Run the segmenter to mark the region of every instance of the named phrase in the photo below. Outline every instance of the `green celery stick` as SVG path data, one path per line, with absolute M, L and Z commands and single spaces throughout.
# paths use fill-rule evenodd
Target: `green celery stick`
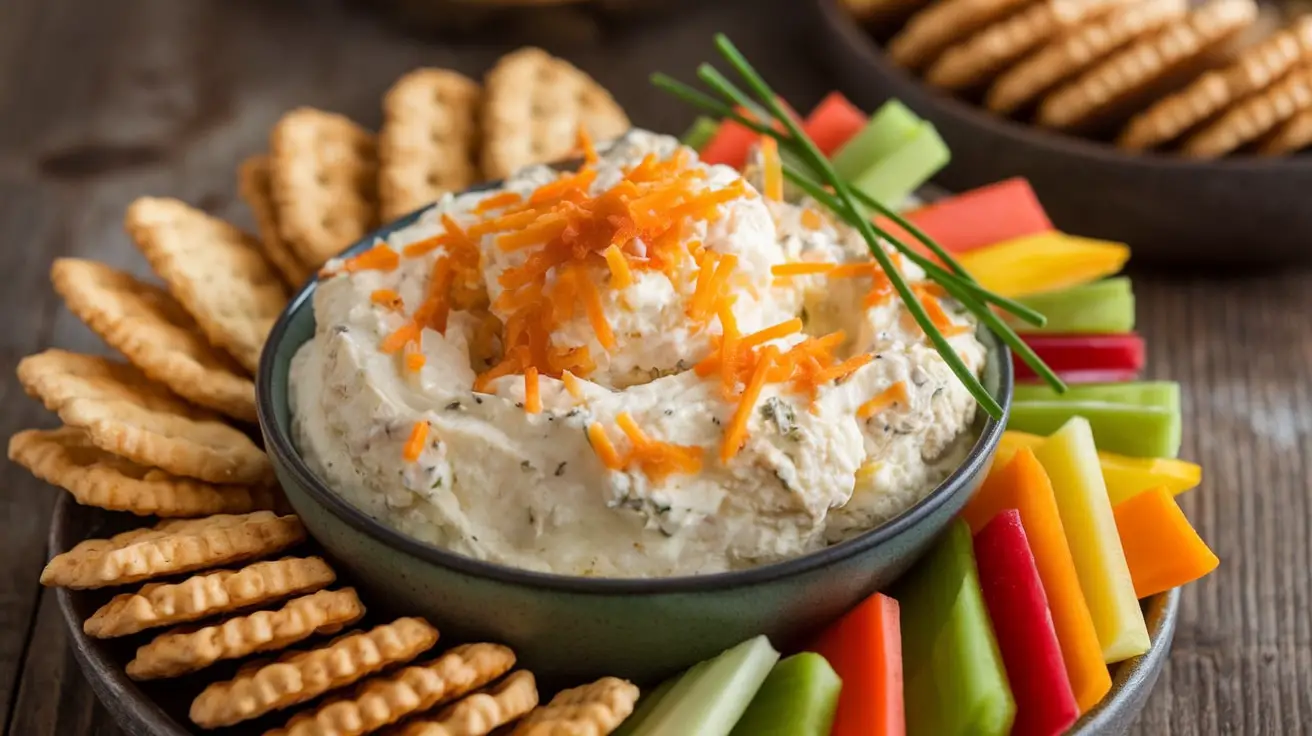
M 732 736 L 829 736 L 842 683 L 825 658 L 815 653 L 805 652 L 785 659 L 776 664 L 732 732 Z
M 1016 708 L 979 585 L 969 528 L 958 518 L 925 557 L 896 585 L 893 595 L 901 605 L 906 726 L 907 734 L 1001 736 L 1009 733 Z
M 1080 286 L 1018 298 L 1019 302 L 1044 315 L 1048 323 L 1043 327 L 1037 327 L 1008 316 L 1008 320 L 1019 332 L 1028 333 L 1090 334 L 1113 334 L 1131 332 L 1135 324 L 1135 302 L 1130 278 L 1121 276 L 1109 278 Z
M 681 138 L 682 144 L 699 152 L 715 135 L 719 128 L 719 123 L 709 117 L 699 116 Z
M 1180 413 L 1159 407 L 1089 401 L 1013 401 L 1007 425 L 1009 429 L 1036 434 L 1047 435 L 1056 431 L 1074 417 L 1083 417 L 1091 425 L 1097 448 L 1104 451 L 1133 457 L 1172 458 L 1178 455 L 1182 435 Z
M 679 681 L 682 676 L 674 676 L 666 680 L 655 689 L 642 695 L 633 713 L 613 732 L 612 736 L 632 736 L 640 725 L 645 722 Z
M 1014 390 L 1014 399 L 1021 401 L 1051 401 L 1098 402 L 1160 408 L 1178 412 L 1180 408 L 1180 387 L 1178 383 L 1167 381 L 1129 381 L 1131 382 L 1071 385 L 1065 393 L 1059 394 L 1046 385 L 1017 385 Z
M 865 127 L 832 155 L 832 164 L 840 179 L 850 182 L 893 153 L 918 134 L 922 120 L 898 100 L 889 100 L 874 113 Z
M 931 123 L 921 121 L 914 134 L 895 150 L 879 159 L 865 171 L 849 180 L 853 187 L 868 195 L 873 199 L 894 208 L 902 206 L 909 196 L 947 164 L 950 159 L 950 152 Z
M 713 658 L 693 666 L 668 690 L 632 730 L 632 736 L 686 736 L 691 733 L 700 736 L 728 736 L 779 659 L 779 654 L 765 636 L 758 636 L 734 647 Z
M 1035 455 L 1049 475 L 1063 528 L 1106 662 L 1115 663 L 1143 653 L 1151 643 L 1120 540 L 1089 421 L 1076 416 L 1035 449 Z

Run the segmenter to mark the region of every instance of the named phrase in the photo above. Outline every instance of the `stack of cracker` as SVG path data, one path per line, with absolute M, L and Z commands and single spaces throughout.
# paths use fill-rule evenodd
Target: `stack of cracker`
M 886 46 L 889 57 L 897 64 L 921 74 L 930 85 L 979 102 L 992 111 L 1052 129 L 1109 140 L 1128 151 L 1173 150 L 1193 158 L 1214 158 L 1241 151 L 1273 156 L 1289 154 L 1312 145 L 1312 18 L 1303 16 L 1281 27 L 1280 22 L 1261 23 L 1255 0 L 1001 0 L 847 0 L 857 17 L 881 23 L 900 16 L 905 20 Z
M 270 134 L 268 153 L 250 157 L 238 167 L 238 189 L 255 216 L 259 238 L 175 199 L 142 197 L 128 207 L 124 226 L 164 288 L 94 261 L 59 258 L 51 268 L 52 283 L 69 308 L 126 361 L 51 349 L 19 362 L 20 383 L 62 420 L 57 430 L 21 430 L 9 442 L 9 457 L 82 504 L 161 520 L 105 539 L 88 539 L 50 560 L 41 577 L 42 584 L 88 590 L 145 583 L 115 596 L 83 623 L 86 635 L 99 638 L 146 636 L 125 671 L 137 681 L 202 674 L 218 663 L 283 651 L 274 661 L 249 660 L 228 680 L 210 682 L 191 705 L 190 718 L 203 729 L 232 725 L 328 696 L 267 734 L 363 734 L 381 731 L 409 736 L 477 736 L 494 732 L 531 736 L 564 733 L 608 734 L 631 713 L 639 693 L 633 685 L 611 677 L 565 692 L 540 707 L 533 674 L 514 669 L 514 652 L 486 642 L 457 646 L 422 663 L 405 666 L 438 642 L 437 629 L 413 617 L 341 634 L 364 618 L 366 605 L 320 556 L 278 556 L 308 539 L 299 517 L 278 513 L 285 506 L 267 457 L 248 432 L 257 419 L 253 379 L 267 335 L 294 290 L 314 276 L 324 263 L 377 226 L 481 180 L 571 155 L 581 127 L 600 140 L 616 137 L 630 127 L 624 113 L 604 89 L 578 69 L 535 48 L 505 56 L 480 85 L 452 71 L 422 68 L 397 80 L 383 102 L 385 125 L 376 136 L 338 114 L 303 107 L 283 115 Z

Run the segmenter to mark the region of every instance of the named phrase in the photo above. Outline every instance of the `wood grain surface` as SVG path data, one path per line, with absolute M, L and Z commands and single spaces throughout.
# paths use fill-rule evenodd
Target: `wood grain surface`
M 428 39 L 382 19 L 367 7 L 326 1 L 178 0 L 5 0 L 0 5 L 0 312 L 9 319 L 0 336 L 0 435 L 53 424 L 50 416 L 24 395 L 12 372 L 19 358 L 48 345 L 101 352 L 98 341 L 59 304 L 45 276 L 52 257 L 87 256 L 142 273 L 146 268 L 121 231 L 121 213 L 131 198 L 145 193 L 177 196 L 250 227 L 250 217 L 235 196 L 235 163 L 265 146 L 266 131 L 282 111 L 302 103 L 343 112 L 372 127 L 379 123 L 379 97 L 396 75 L 418 65 L 446 66 L 479 76 L 504 50 L 533 41 L 576 62 L 610 88 L 638 125 L 677 133 L 692 119 L 689 111 L 651 91 L 645 77 L 657 68 L 687 79 L 710 52 L 710 33 L 726 29 L 797 108 L 812 105 L 829 84 L 809 59 L 788 0 L 712 1 L 680 18 L 633 27 L 599 27 L 573 16 L 517 26 L 493 39 Z M 1223 561 L 1218 573 L 1186 590 L 1172 659 L 1136 730 L 1142 734 L 1294 734 L 1312 732 L 1312 547 L 1309 543 L 1312 426 L 1312 272 L 1238 275 L 1135 274 L 1141 329 L 1149 341 L 1151 376 L 1177 379 L 1185 385 L 1185 457 L 1204 463 L 1205 484 L 1182 499 L 1187 511 Z M 8 733 L 25 736 L 116 734 L 67 652 L 53 597 L 38 589 L 45 531 L 55 492 L 10 463 L 0 467 L 0 710 Z

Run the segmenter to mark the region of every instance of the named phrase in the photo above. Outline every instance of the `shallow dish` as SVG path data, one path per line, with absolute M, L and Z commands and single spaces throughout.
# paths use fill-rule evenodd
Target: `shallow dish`
M 1105 144 L 1051 132 L 1000 117 L 932 89 L 888 60 L 873 39 L 853 21 L 837 0 L 810 0 L 800 4 L 810 15 L 814 50 L 827 65 L 837 86 L 861 108 L 871 109 L 895 97 L 935 124 L 952 153 L 952 162 L 936 180 L 959 192 L 1017 175 L 1029 178 L 1058 227 L 1082 235 L 1132 243 L 1135 261 L 1180 264 L 1270 264 L 1312 261 L 1312 209 L 1305 205 L 1306 192 L 1312 191 L 1312 154 L 1280 159 L 1241 157 L 1210 162 L 1189 160 L 1168 155 L 1132 155 Z
M 110 596 L 103 592 L 60 589 L 54 593 L 68 631 L 70 647 L 94 691 L 117 722 L 130 736 L 184 736 L 198 731 L 187 722 L 187 710 L 191 700 L 208 681 L 228 676 L 231 668 L 220 667 L 177 681 L 160 681 L 144 685 L 126 678 L 124 667 L 142 636 L 110 641 L 92 639 L 82 632 L 82 622 Z M 1115 668 L 1112 691 L 1097 707 L 1084 716 L 1072 731 L 1072 736 L 1108 736 L 1124 733 L 1143 707 L 1168 656 L 1178 615 L 1179 592 L 1174 590 L 1142 602 L 1153 647 L 1146 653 Z M 86 538 L 124 530 L 128 517 L 78 505 L 64 494 L 56 505 L 48 537 L 49 555 L 60 553 Z M 218 736 L 248 736 L 285 723 L 287 714 L 279 714 L 242 726 L 210 732 Z
M 976 419 L 977 440 L 962 465 L 919 503 L 884 525 L 845 542 L 799 558 L 747 570 L 691 577 L 654 579 L 600 579 L 537 573 L 472 559 L 404 535 L 354 507 L 313 474 L 292 443 L 287 379 L 292 356 L 314 334 L 313 282 L 296 295 L 268 336 L 257 379 L 257 404 L 266 447 L 286 494 L 311 533 L 375 600 L 430 619 L 448 636 L 506 642 L 527 666 L 545 680 L 577 681 L 610 674 L 650 683 L 762 632 L 785 647 L 833 620 L 874 591 L 888 586 L 920 556 L 969 498 L 986 473 L 1004 427 L 1000 421 Z M 982 330 L 980 338 L 990 352 L 983 383 L 1007 409 L 1011 401 L 1011 355 L 992 334 Z M 352 255 L 416 221 L 418 212 L 374 232 L 345 252 Z

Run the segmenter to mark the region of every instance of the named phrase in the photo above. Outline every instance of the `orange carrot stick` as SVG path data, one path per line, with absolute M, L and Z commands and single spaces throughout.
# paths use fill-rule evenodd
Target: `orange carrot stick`
M 899 604 L 890 597 L 876 593 L 825 630 L 810 649 L 824 656 L 842 680 L 843 684 L 831 732 L 831 736 L 902 736 L 905 732 Z
M 1138 494 L 1116 505 L 1113 510 L 1119 534 L 1134 585 L 1136 597 L 1144 598 L 1193 581 L 1209 573 L 1218 566 L 1219 560 L 1199 536 L 1165 487 L 1157 487 Z

